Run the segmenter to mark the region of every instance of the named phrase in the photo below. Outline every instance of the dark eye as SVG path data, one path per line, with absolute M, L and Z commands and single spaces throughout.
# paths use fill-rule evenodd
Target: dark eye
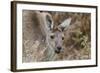
M 50 36 L 51 39 L 55 39 L 54 38 L 53 34 L 52 36 Z
M 62 40 L 64 40 L 64 37 L 62 37 Z

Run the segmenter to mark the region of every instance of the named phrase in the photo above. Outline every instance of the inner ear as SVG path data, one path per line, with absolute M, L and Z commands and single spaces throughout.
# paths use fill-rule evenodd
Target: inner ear
M 61 27 L 60 29 L 62 30 L 60 31 L 64 31 L 65 27 Z
M 50 15 L 46 15 L 46 19 L 47 25 L 50 30 L 53 29 L 53 21 L 51 16 Z

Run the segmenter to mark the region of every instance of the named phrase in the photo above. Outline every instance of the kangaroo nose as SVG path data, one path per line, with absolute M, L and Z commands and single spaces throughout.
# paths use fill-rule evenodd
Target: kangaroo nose
M 58 50 L 61 50 L 61 47 L 57 47 Z

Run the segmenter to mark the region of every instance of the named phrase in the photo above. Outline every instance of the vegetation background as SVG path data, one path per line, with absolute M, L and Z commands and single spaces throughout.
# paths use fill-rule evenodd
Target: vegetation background
M 70 17 L 71 18 L 72 18 L 71 24 L 70 25 L 66 31 L 64 32 L 65 36 L 64 45 L 65 46 L 64 53 L 58 54 L 55 56 L 56 55 L 51 53 L 53 52 L 49 50 L 46 45 L 42 40 L 42 34 L 38 26 L 38 23 L 35 21 L 38 20 L 34 17 L 36 17 L 34 11 L 28 10 L 23 10 L 23 30 L 22 28 L 23 32 L 23 60 L 21 61 L 26 62 L 35 62 L 46 61 L 50 61 L 67 60 L 77 60 L 90 59 L 91 57 L 91 14 L 89 13 L 80 13 L 72 12 L 74 13 L 70 12 L 47 12 L 51 14 L 54 21 L 54 25 L 57 26 L 61 23 L 66 19 Z M 52 55 L 53 57 L 50 56 Z

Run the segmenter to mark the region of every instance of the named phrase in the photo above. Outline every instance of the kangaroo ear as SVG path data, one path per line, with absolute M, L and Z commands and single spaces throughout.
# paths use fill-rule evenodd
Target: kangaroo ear
M 66 30 L 70 24 L 72 19 L 70 18 L 69 18 L 65 20 L 59 25 L 59 29 L 60 27 L 62 31 Z
M 46 15 L 46 22 L 49 29 L 50 30 L 52 30 L 54 25 L 53 26 L 53 21 L 52 17 L 48 12 Z

